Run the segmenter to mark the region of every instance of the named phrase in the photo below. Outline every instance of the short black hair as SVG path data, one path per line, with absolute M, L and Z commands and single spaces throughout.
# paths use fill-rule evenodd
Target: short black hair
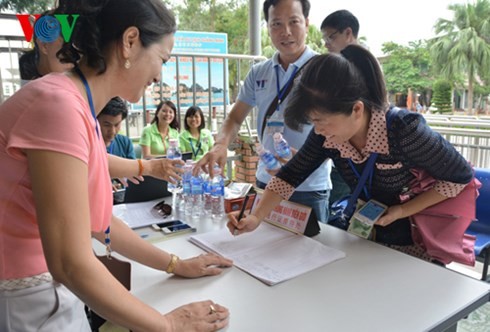
M 263 12 L 266 23 L 267 21 L 268 23 L 269 15 L 268 11 L 271 6 L 275 6 L 281 2 L 283 0 L 265 0 L 263 6 Z M 302 11 L 305 18 L 309 17 L 310 6 L 311 7 L 309 0 L 295 0 L 301 3 L 302 7 Z
M 201 123 L 198 129 L 201 130 L 205 127 L 205 122 L 204 115 L 200 107 L 198 106 L 192 106 L 188 108 L 185 114 L 184 121 L 184 125 L 185 129 L 189 131 L 191 129 L 190 128 L 187 122 L 187 118 L 193 116 L 197 113 L 200 115 L 201 119 Z
M 328 28 L 332 28 L 342 32 L 347 28 L 351 28 L 353 34 L 356 39 L 358 36 L 360 26 L 358 20 L 350 11 L 346 10 L 338 10 L 328 15 L 323 21 L 321 25 L 321 30 Z
M 127 115 L 128 115 L 128 111 L 126 103 L 119 97 L 114 97 L 109 101 L 99 114 L 98 116 L 103 115 L 118 116 L 120 113 L 122 116 L 122 120 L 126 119 Z

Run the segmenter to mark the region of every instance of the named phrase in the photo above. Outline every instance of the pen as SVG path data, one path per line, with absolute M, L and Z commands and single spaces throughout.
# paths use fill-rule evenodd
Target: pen
M 243 217 L 244 213 L 246 209 L 246 207 L 248 203 L 248 201 L 250 197 L 249 195 L 246 195 L 242 206 L 239 214 L 237 220 L 240 221 Z
M 238 222 L 243 218 L 246 207 L 248 203 L 248 201 L 250 197 L 249 195 L 246 195 L 242 206 L 238 216 L 237 219 Z M 235 229 L 234 231 L 234 235 L 238 235 L 238 229 Z

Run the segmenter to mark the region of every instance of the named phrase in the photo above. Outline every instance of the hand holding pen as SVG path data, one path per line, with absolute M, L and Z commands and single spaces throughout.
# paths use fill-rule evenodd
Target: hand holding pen
M 255 230 L 261 222 L 255 216 L 251 214 L 244 217 L 244 213 L 247 207 L 250 197 L 248 194 L 245 198 L 244 202 L 238 216 L 235 214 L 229 214 L 228 216 L 229 220 L 227 224 L 231 234 L 238 235 Z

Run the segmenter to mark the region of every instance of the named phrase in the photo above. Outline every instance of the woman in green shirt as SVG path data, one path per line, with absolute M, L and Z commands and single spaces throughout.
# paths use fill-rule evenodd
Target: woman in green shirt
M 150 125 L 144 128 L 140 139 L 140 143 L 142 150 L 142 158 L 149 159 L 168 154 L 166 153 L 169 146 L 169 139 L 174 138 L 179 138 L 179 133 L 180 125 L 176 115 L 176 107 L 171 101 L 167 100 L 161 102 L 158 106 L 153 119 Z
M 183 152 L 192 152 L 192 159 L 197 161 L 212 148 L 214 141 L 210 131 L 204 128 L 205 124 L 204 116 L 202 110 L 197 106 L 192 106 L 186 111 L 184 124 L 185 130 L 179 135 L 180 146 Z

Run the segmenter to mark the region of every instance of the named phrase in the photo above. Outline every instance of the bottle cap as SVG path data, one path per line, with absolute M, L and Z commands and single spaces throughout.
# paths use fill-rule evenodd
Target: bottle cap
M 281 133 L 277 132 L 273 134 L 273 138 L 275 141 L 279 141 L 282 140 L 283 137 Z

